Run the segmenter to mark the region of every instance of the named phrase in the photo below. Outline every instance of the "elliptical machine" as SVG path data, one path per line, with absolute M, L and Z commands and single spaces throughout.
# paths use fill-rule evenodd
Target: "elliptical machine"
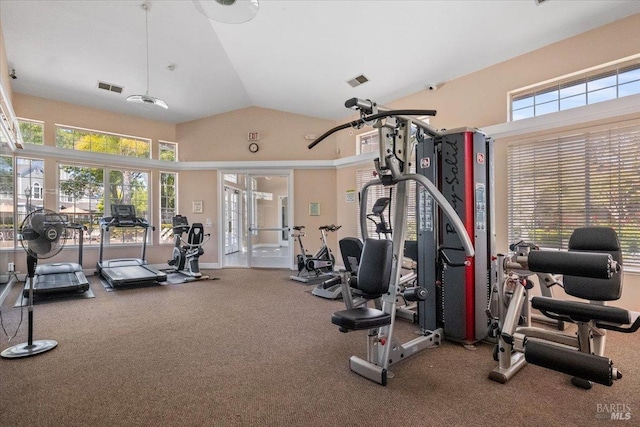
M 306 236 L 304 230 L 305 226 L 294 226 L 295 233 L 291 235 L 298 241 L 300 252 L 297 256 L 297 265 L 298 271 L 297 275 L 289 277 L 293 280 L 305 283 L 312 281 L 326 279 L 333 276 L 332 274 L 335 264 L 335 258 L 330 249 L 327 243 L 327 232 L 334 232 L 342 227 L 332 224 L 319 227 L 321 234 L 322 247 L 313 256 L 307 253 L 302 242 L 302 237 Z
M 208 276 L 204 276 L 200 271 L 199 264 L 199 256 L 203 255 L 204 251 L 202 247 L 210 238 L 210 234 L 205 234 L 202 222 L 189 225 L 187 218 L 181 215 L 175 215 L 172 220 L 173 228 L 173 233 L 175 237 L 175 244 L 173 250 L 173 258 L 167 262 L 172 267 L 175 272 L 181 273 L 187 276 L 186 281 L 190 281 L 208 279 Z M 186 240 L 182 239 L 185 232 L 187 236 Z

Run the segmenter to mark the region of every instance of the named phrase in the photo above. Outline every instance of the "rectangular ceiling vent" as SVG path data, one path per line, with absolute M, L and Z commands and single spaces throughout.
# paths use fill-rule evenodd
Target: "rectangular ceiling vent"
M 98 88 L 101 89 L 117 93 L 122 93 L 124 87 L 115 85 L 104 82 L 98 81 Z
M 346 82 L 351 86 L 354 87 L 356 87 L 369 81 L 363 74 L 360 75 Z

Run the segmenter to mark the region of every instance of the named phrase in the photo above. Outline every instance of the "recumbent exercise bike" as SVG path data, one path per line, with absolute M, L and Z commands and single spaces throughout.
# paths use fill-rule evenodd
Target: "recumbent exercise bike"
M 189 225 L 187 217 L 180 215 L 175 215 L 172 220 L 175 243 L 173 250 L 173 258 L 167 262 L 176 272 L 184 274 L 191 280 L 200 280 L 208 277 L 202 275 L 199 266 L 199 257 L 204 254 L 203 245 L 210 239 L 210 234 L 205 234 L 202 222 Z M 182 237 L 186 233 L 186 240 Z

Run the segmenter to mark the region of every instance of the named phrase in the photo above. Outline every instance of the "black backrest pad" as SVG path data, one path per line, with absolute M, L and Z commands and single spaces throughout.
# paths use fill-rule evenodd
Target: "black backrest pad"
M 615 261 L 622 265 L 622 253 L 619 241 L 615 230 L 608 227 L 585 227 L 575 229 L 570 238 L 568 247 L 569 251 L 575 251 L 609 253 Z M 607 301 L 616 300 L 620 298 L 622 291 L 622 271 L 608 279 L 596 279 L 565 275 L 563 277 L 563 281 L 565 292 L 570 295 L 580 298 L 598 301 Z
M 344 265 L 346 270 L 352 273 L 356 274 L 360 261 L 362 254 L 363 248 L 363 244 L 358 238 L 352 237 L 347 237 L 339 240 L 339 245 L 343 260 Z M 354 264 L 353 260 L 357 261 Z
M 391 273 L 393 253 L 391 240 L 386 240 L 366 239 L 364 245 L 361 259 L 357 275 L 358 277 L 358 289 L 363 292 L 371 296 L 380 296 L 388 291 Z
M 204 237 L 204 228 L 202 223 L 193 223 L 189 230 L 187 241 L 189 245 L 196 246 L 202 244 Z

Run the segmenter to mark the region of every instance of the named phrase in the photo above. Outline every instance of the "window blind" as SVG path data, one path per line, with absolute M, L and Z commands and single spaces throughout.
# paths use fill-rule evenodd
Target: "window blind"
M 607 226 L 616 230 L 621 243 L 626 269 L 640 270 L 640 124 L 600 130 L 585 131 L 571 135 L 548 138 L 508 146 L 508 238 L 510 243 L 524 240 L 545 248 L 566 249 L 570 235 L 575 228 L 586 226 Z

